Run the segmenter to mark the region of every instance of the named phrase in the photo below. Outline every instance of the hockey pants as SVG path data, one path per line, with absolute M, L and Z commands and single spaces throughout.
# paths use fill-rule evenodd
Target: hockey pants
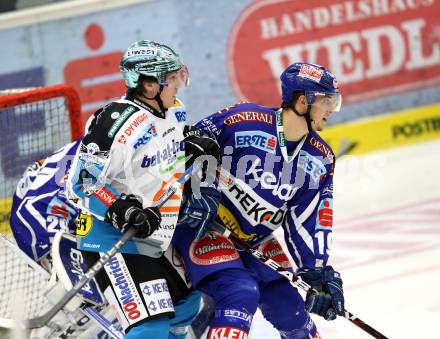
M 143 339 L 147 338 L 162 339 L 185 339 L 189 326 L 199 310 L 200 305 L 201 293 L 197 291 L 192 291 L 187 296 L 182 299 L 174 306 L 175 312 L 175 317 L 171 318 L 163 318 L 152 320 L 148 320 L 132 327 L 125 336 L 125 339 Z

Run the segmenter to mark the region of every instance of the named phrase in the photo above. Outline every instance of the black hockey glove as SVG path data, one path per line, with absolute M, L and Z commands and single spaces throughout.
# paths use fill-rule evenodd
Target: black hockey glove
M 136 237 L 143 238 L 149 237 L 152 233 L 160 227 L 161 219 L 161 215 L 158 208 L 153 207 L 142 209 L 142 204 L 132 195 L 123 196 L 115 201 L 109 208 L 106 213 L 106 221 L 112 224 L 115 228 L 119 229 L 123 232 L 132 227 L 137 230 Z
M 185 145 L 185 154 L 187 158 L 191 156 L 191 160 L 196 159 L 200 156 L 206 155 L 213 156 L 219 162 L 221 152 L 220 151 L 220 147 L 215 140 L 208 137 L 198 136 L 190 136 L 184 139 Z
M 333 270 L 332 266 L 327 266 L 320 269 L 307 271 L 303 273 L 300 273 L 301 278 L 319 292 L 319 294 L 309 292 L 306 297 L 305 308 L 308 312 L 317 314 L 325 318 L 325 320 L 335 320 L 337 315 L 344 316 L 344 298 L 342 284 L 343 286 L 342 280 L 339 273 Z

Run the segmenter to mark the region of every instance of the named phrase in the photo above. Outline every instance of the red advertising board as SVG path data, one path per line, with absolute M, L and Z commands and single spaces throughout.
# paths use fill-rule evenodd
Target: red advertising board
M 320 64 L 329 68 L 337 77 L 346 103 L 355 102 L 415 89 L 440 83 L 440 0 L 336 0 L 332 1 L 322 0 L 301 1 L 297 0 L 272 0 L 268 1 L 255 1 L 242 12 L 234 26 L 229 42 L 229 75 L 238 98 L 266 105 L 279 106 L 280 102 L 279 76 L 286 66 L 296 61 L 306 61 Z

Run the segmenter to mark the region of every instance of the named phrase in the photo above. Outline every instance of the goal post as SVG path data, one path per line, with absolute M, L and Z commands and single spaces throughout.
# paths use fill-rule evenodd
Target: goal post
M 65 113 L 71 125 L 71 140 L 76 140 L 82 135 L 82 128 L 80 119 L 81 107 L 81 101 L 78 93 L 72 86 L 64 84 L 43 87 L 21 88 L 0 90 L 0 111 L 9 107 L 15 107 L 26 104 L 36 103 L 58 98 L 63 98 L 66 100 L 65 105 L 66 110 L 62 113 Z
M 10 327 L 18 306 L 20 311 L 20 317 L 31 318 L 39 314 L 46 305 L 46 301 L 42 292 L 47 282 L 47 277 L 39 271 L 31 268 L 27 259 L 13 247 L 14 243 L 9 226 L 10 212 L 12 198 L 19 180 L 27 166 L 39 160 L 73 140 L 80 138 L 83 132 L 83 128 L 81 120 L 81 105 L 79 96 L 73 87 L 65 84 L 36 88 L 0 90 L 0 126 L 2 131 L 0 135 L 0 232 L 1 236 L 0 241 L 0 327 Z M 17 295 L 24 301 L 24 305 L 16 305 Z
M 75 89 L 68 85 L 61 84 L 47 87 L 22 89 L 10 89 L 0 91 L 0 126 L 3 130 L 0 136 L 0 234 L 8 233 L 9 225 L 9 214 L 12 194 L 15 190 L 17 182 L 26 167 L 72 140 L 77 140 L 82 135 L 83 129 L 81 125 L 81 105 L 79 96 Z

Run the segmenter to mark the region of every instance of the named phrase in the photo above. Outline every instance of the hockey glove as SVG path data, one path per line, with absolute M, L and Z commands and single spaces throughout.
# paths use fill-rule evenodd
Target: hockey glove
M 181 211 L 179 219 L 179 223 L 186 223 L 191 227 L 196 229 L 196 237 L 197 239 L 202 237 L 206 231 L 207 227 L 212 223 L 216 216 L 219 202 L 222 194 L 214 188 L 210 187 L 200 187 L 201 196 L 199 198 L 194 194 L 190 194 Z
M 190 136 L 184 139 L 185 145 L 185 153 L 186 157 L 192 157 L 189 159 L 196 159 L 200 156 L 207 155 L 212 156 L 218 161 L 220 158 L 220 147 L 215 140 L 207 137 Z
M 335 320 L 337 315 L 344 316 L 344 298 L 342 285 L 343 284 L 339 273 L 333 270 L 332 266 L 327 266 L 317 270 L 311 270 L 300 274 L 301 278 L 319 292 L 319 294 L 309 292 L 306 297 L 305 308 L 308 312 L 317 314 L 325 318 L 325 320 Z
M 142 209 L 142 204 L 132 195 L 123 196 L 123 195 L 111 205 L 106 213 L 106 221 L 111 223 L 115 228 L 119 229 L 123 232 L 127 230 L 130 226 L 137 230 L 136 237 L 143 238 L 149 237 L 152 233 L 160 227 L 161 219 L 161 215 L 158 208 L 153 207 Z

